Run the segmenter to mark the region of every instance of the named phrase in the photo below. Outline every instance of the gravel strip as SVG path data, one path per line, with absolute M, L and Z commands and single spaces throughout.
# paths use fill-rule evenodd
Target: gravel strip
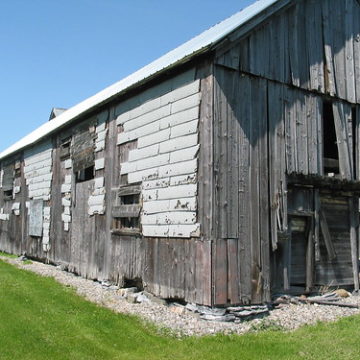
M 168 328 L 175 336 L 202 335 L 208 335 L 217 333 L 230 334 L 242 334 L 246 332 L 268 328 L 282 328 L 286 330 L 293 330 L 306 324 L 314 324 L 319 321 L 334 321 L 341 317 L 354 315 L 360 313 L 360 309 L 344 308 L 335 306 L 315 305 L 304 304 L 300 305 L 290 304 L 282 305 L 278 308 L 271 311 L 266 318 L 237 323 L 231 322 L 227 323 L 201 320 L 195 313 L 179 308 L 174 308 L 152 302 L 146 302 L 139 304 L 131 304 L 119 295 L 118 290 L 109 290 L 98 282 L 85 279 L 68 272 L 63 271 L 58 267 L 33 261 L 29 264 L 25 264 L 19 259 L 0 257 L 1 259 L 22 269 L 29 270 L 42 276 L 53 277 L 56 281 L 75 288 L 77 293 L 92 302 L 108 308 L 119 313 L 136 315 L 145 320 L 154 323 L 160 328 Z M 360 296 L 351 296 L 341 301 L 360 305 Z

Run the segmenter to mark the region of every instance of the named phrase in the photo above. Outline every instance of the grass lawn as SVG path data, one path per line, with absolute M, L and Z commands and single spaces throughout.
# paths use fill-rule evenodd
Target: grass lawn
M 0 261 L 0 359 L 49 359 L 54 360 L 99 359 L 103 360 L 110 359 L 227 359 L 277 359 L 360 359 L 360 316 L 346 318 L 336 323 L 306 327 L 290 334 L 279 331 L 268 331 L 240 336 L 217 336 L 198 338 L 185 338 L 180 340 L 166 336 L 159 336 L 151 326 L 145 326 L 135 317 L 120 315 L 90 303 L 75 295 L 73 290 L 56 283 L 52 278 L 43 278 Z

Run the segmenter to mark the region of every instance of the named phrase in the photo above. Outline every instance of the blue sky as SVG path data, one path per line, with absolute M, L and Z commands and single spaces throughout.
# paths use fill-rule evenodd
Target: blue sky
M 0 152 L 25 135 L 47 121 L 52 107 L 61 107 L 68 108 L 128 75 L 215 24 L 255 1 L 251 0 L 183 0 L 179 1 L 163 0 L 0 0 Z

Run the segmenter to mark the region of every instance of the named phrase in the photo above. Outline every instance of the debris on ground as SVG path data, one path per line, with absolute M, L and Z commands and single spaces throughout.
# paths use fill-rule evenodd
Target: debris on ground
M 159 328 L 168 328 L 175 336 L 194 335 L 200 336 L 219 333 L 228 334 L 241 334 L 258 329 L 266 328 L 269 323 L 272 328 L 292 330 L 306 324 L 314 324 L 319 321 L 335 321 L 341 317 L 360 314 L 359 308 L 351 307 L 340 307 L 339 304 L 360 305 L 360 296 L 356 293 L 345 298 L 337 292 L 330 292 L 320 296 L 310 297 L 306 296 L 292 297 L 286 295 L 280 296 L 270 305 L 235 306 L 226 308 L 214 308 L 158 298 L 145 290 L 136 287 L 122 288 L 105 280 L 101 282 L 86 279 L 63 270 L 66 267 L 48 265 L 34 261 L 30 264 L 18 259 L 1 257 L 1 259 L 16 266 L 36 273 L 40 275 L 53 277 L 57 281 L 76 290 L 78 294 L 93 302 L 119 313 L 136 315 L 159 326 Z M 310 303 L 310 299 L 331 302 L 331 304 L 325 306 L 314 303 Z

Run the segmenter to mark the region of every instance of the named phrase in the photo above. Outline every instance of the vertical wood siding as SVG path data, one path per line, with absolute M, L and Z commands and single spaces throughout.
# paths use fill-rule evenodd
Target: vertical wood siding
M 307 0 L 294 2 L 293 5 L 273 16 L 265 23 L 240 40 L 237 47 L 226 51 L 232 53 L 231 60 L 240 59 L 235 67 L 252 74 L 305 89 L 334 96 L 352 103 L 359 102 L 360 96 L 360 63 L 359 59 L 360 55 L 360 5 L 358 1 L 352 0 L 339 1 L 335 0 Z M 228 66 L 230 62 L 228 57 L 223 58 L 219 53 L 218 62 Z
M 267 84 L 265 80 L 258 79 L 218 66 L 215 72 L 215 111 L 214 115 L 215 135 L 216 202 L 215 207 L 217 223 L 217 238 L 215 246 L 214 265 L 215 304 L 261 302 L 270 297 L 269 264 L 269 239 L 268 164 Z

